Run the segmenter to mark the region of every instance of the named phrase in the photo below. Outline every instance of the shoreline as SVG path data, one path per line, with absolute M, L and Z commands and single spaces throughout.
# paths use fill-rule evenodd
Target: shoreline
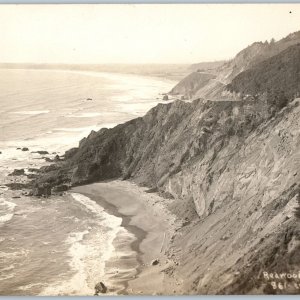
M 84 195 L 103 207 L 106 212 L 122 219 L 121 226 L 135 237 L 128 244 L 128 236 L 125 235 L 125 240 L 117 235 L 113 242 L 116 252 L 122 254 L 117 258 L 111 257 L 105 264 L 105 272 L 106 276 L 104 284 L 108 287 L 108 293 L 115 292 L 119 295 L 135 295 L 139 294 L 150 295 L 160 294 L 169 295 L 180 293 L 181 289 L 180 284 L 178 280 L 170 279 L 169 275 L 164 270 L 172 268 L 176 269 L 175 263 L 167 257 L 166 251 L 169 247 L 171 238 L 179 226 L 174 223 L 176 217 L 166 208 L 168 200 L 154 194 L 145 193 L 145 189 L 127 181 L 114 180 L 114 181 L 96 183 L 72 188 L 70 191 Z M 157 265 L 151 265 L 154 260 L 158 261 Z M 130 254 L 127 247 L 134 253 Z
M 140 249 L 140 243 L 146 238 L 147 232 L 140 228 L 136 226 L 130 224 L 131 220 L 133 216 L 123 214 L 119 212 L 119 208 L 115 205 L 107 201 L 104 197 L 98 196 L 91 192 L 82 191 L 78 191 L 76 186 L 69 191 L 78 193 L 83 195 L 89 198 L 94 201 L 104 209 L 106 213 L 122 219 L 120 226 L 121 227 L 125 228 L 135 236 L 135 240 L 130 243 L 130 247 L 133 251 L 137 253 L 137 259 L 141 266 L 143 261 L 139 258 L 143 254 Z M 128 281 L 123 282 L 124 288 L 117 292 L 125 292 L 128 288 Z M 118 238 L 118 234 L 114 239 L 113 243 L 112 243 L 115 248 L 118 247 L 117 243 L 114 241 Z M 84 190 L 89 189 L 89 184 L 84 186 L 79 186 L 84 188 Z M 140 266 L 137 270 L 137 276 L 140 272 Z

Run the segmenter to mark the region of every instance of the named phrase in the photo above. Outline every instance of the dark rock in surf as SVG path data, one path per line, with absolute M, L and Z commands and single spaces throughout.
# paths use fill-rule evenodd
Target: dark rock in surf
M 25 147 L 24 147 L 20 150 L 25 151 L 29 151 L 29 148 Z
M 45 155 L 50 153 L 48 151 L 40 150 L 39 151 L 35 151 L 31 153 L 37 153 L 41 155 Z
M 24 169 L 14 169 L 14 171 L 7 176 L 20 176 L 25 175 L 25 173 Z
M 153 266 L 155 266 L 159 264 L 159 260 L 157 259 L 156 259 L 152 261 L 151 264 Z
M 51 186 L 47 184 L 40 184 L 42 185 L 38 185 L 34 187 L 33 191 L 33 195 L 38 197 L 43 196 L 50 196 L 51 194 Z
M 41 171 L 37 168 L 28 168 L 28 172 L 38 172 Z
M 96 284 L 95 287 L 95 295 L 99 295 L 99 293 L 102 293 L 103 294 L 107 292 L 107 288 L 103 282 L 100 282 Z
M 151 188 L 147 190 L 144 191 L 147 193 L 157 193 L 158 192 L 158 188 L 156 187 L 152 187 L 154 188 Z
M 46 162 L 53 162 L 54 160 L 50 158 L 46 157 L 41 157 L 44 159 L 45 159 Z
M 30 187 L 30 185 L 28 184 L 20 183 L 12 182 L 14 183 L 9 183 L 4 185 L 6 186 L 12 190 L 20 190 L 25 189 Z
M 61 192 L 66 191 L 70 188 L 68 187 L 70 186 L 63 184 L 56 186 L 52 188 L 52 192 L 57 192 L 57 193 Z
M 56 162 L 61 160 L 59 156 L 60 155 L 56 155 L 54 159 L 55 163 Z
M 58 170 L 59 168 L 60 167 L 55 164 L 50 164 L 52 165 L 46 166 L 41 167 L 39 171 L 45 173 Z
M 38 174 L 26 174 L 27 178 L 32 179 L 36 179 L 38 176 Z
M 168 99 L 169 101 L 169 98 L 167 94 L 166 93 L 163 97 L 163 100 L 167 101 Z

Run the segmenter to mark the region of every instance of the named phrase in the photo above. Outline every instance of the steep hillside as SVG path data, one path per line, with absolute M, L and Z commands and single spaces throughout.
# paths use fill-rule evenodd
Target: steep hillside
M 243 94 L 247 94 L 254 95 L 268 92 L 272 98 L 281 92 L 281 97 L 285 97 L 289 99 L 292 99 L 300 93 L 300 43 L 290 47 L 279 54 L 268 59 L 248 70 L 241 73 L 233 79 L 231 83 L 226 87 L 232 92 Z
M 215 75 L 215 80 L 208 82 L 209 87 L 204 86 L 200 85 L 198 90 L 193 89 L 193 93 L 188 94 L 190 98 L 205 97 L 212 99 L 218 100 L 218 99 L 224 90 L 224 86 L 230 83 L 232 79 L 240 73 L 249 69 L 253 67 L 257 64 L 276 55 L 290 47 L 299 43 L 300 43 L 300 31 L 293 33 L 282 39 L 276 42 L 275 41 L 267 42 L 256 42 L 241 51 L 231 60 L 225 63 L 211 73 Z M 185 84 L 188 86 L 189 82 L 187 77 L 177 84 L 181 86 Z M 218 89 L 219 93 L 215 93 L 216 89 Z M 219 85 L 223 83 L 223 87 Z M 210 91 L 214 92 L 211 95 Z M 183 86 L 181 90 L 184 90 Z
M 210 80 L 215 78 L 215 75 L 207 73 L 201 72 L 193 72 L 186 77 L 175 86 L 170 92 L 171 95 L 177 95 L 182 96 L 187 99 L 189 99 L 193 97 L 198 90 L 206 86 L 210 81 Z
M 175 238 L 174 247 L 170 250 L 169 257 L 175 256 L 180 263 L 179 273 L 187 274 L 185 282 L 186 290 L 191 290 L 196 294 L 209 294 L 213 293 L 226 294 L 274 294 L 299 293 L 299 289 L 294 284 L 299 284 L 299 279 L 274 278 L 268 277 L 264 274 L 298 274 L 300 262 L 300 242 L 299 219 L 295 217 L 294 213 L 300 199 L 300 137 L 299 133 L 300 117 L 299 99 L 292 103 L 275 118 L 261 125 L 241 143 L 234 135 L 225 146 L 208 150 L 203 157 L 198 157 L 179 172 L 171 177 L 165 185 L 165 189 L 175 197 L 174 204 L 175 212 L 180 202 L 195 203 L 202 218 L 183 228 Z M 278 289 L 273 289 L 272 282 L 276 283 Z M 279 283 L 287 286 L 280 290 Z
M 270 50 L 271 50 L 272 46 L 268 42 L 262 43 L 264 42 L 256 42 L 241 51 L 231 60 L 226 63 L 219 69 L 220 75 L 224 81 L 229 81 L 238 74 L 243 71 L 246 70 L 261 60 L 263 60 L 271 54 Z
M 290 34 L 286 37 L 276 42 L 273 40 L 270 42 L 256 42 L 239 52 L 234 58 L 234 59 L 223 65 L 219 70 L 219 75 L 221 79 L 225 82 L 229 83 L 232 79 L 240 73 L 250 68 L 263 61 L 276 55 L 290 47 L 299 43 L 300 43 L 300 31 Z

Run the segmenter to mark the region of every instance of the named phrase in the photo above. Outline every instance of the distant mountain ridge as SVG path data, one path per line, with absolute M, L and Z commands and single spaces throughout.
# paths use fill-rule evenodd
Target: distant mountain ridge
M 189 68 L 189 70 L 193 71 L 206 72 L 212 71 L 218 68 L 223 65 L 223 64 L 227 62 L 224 60 L 220 61 L 204 62 L 203 62 L 190 65 Z

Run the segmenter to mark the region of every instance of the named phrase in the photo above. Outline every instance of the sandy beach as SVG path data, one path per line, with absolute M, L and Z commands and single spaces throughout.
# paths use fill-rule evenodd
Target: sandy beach
M 122 222 L 121 226 L 128 230 L 129 234 L 118 234 L 113 243 L 115 250 L 115 255 L 105 262 L 105 279 L 99 279 L 99 281 L 104 281 L 108 288 L 108 293 L 115 294 L 144 294 L 148 295 L 159 294 L 181 294 L 181 281 L 174 272 L 169 272 L 176 267 L 176 263 L 172 259 L 168 258 L 167 251 L 172 237 L 178 227 L 175 222 L 176 216 L 170 213 L 167 207 L 173 200 L 161 198 L 156 194 L 144 192 L 146 189 L 127 181 L 121 181 L 114 181 L 97 183 L 73 188 L 71 192 L 79 193 L 84 195 L 95 201 L 105 209 L 108 213 L 122 218 Z M 158 265 L 152 265 L 157 259 Z

